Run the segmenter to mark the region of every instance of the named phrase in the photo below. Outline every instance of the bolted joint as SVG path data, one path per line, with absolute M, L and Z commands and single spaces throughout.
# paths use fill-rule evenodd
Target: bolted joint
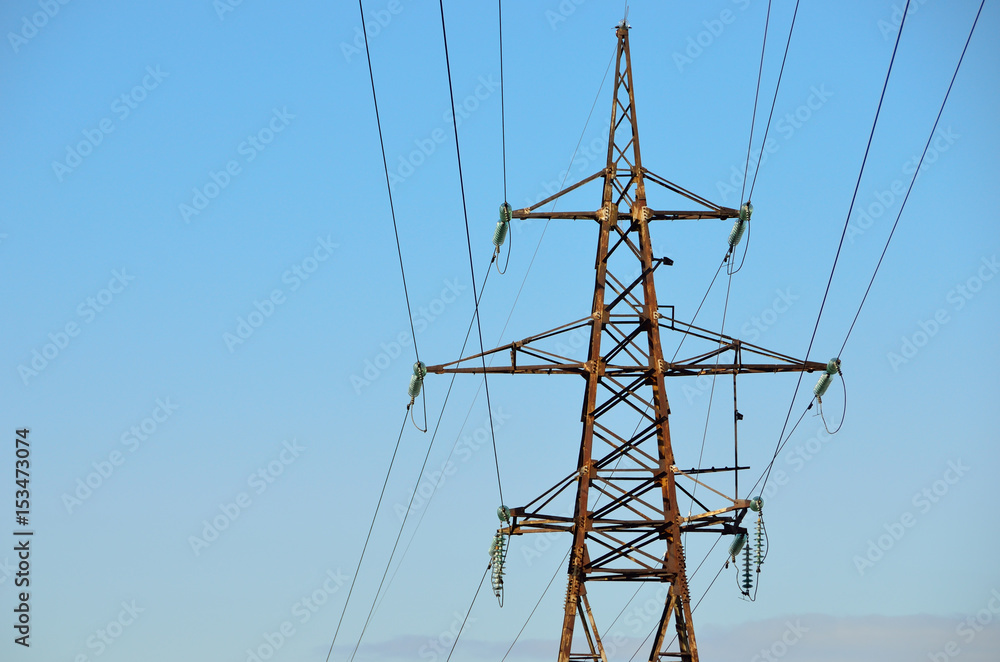
M 651 312 L 647 309 L 643 309 L 639 316 L 640 323 L 645 325 L 648 329 L 649 326 L 656 326 L 660 318 L 660 314 L 659 310 L 654 308 Z

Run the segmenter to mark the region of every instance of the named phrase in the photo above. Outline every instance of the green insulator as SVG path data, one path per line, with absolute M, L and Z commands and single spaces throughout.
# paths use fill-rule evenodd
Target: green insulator
M 743 580 L 742 587 L 747 594 L 753 586 L 753 576 L 750 569 L 751 562 L 750 559 L 750 548 L 746 547 L 744 550 L 744 557 Z
M 729 548 L 729 555 L 732 561 L 735 562 L 736 558 L 742 550 L 747 538 L 746 533 L 739 533 L 733 540 Z
M 509 521 L 511 516 L 511 512 L 509 508 L 502 504 L 497 510 L 497 515 L 500 520 L 505 522 Z
M 750 504 L 750 509 L 755 512 L 760 512 L 762 508 L 763 502 L 761 497 L 758 496 L 751 499 Z
M 746 221 L 740 219 L 735 222 L 728 239 L 728 242 L 731 248 L 735 248 L 740 241 L 746 228 Z
M 498 221 L 497 225 L 496 225 L 492 241 L 495 247 L 499 248 L 504 243 L 510 224 L 503 221 Z
M 510 205 L 505 201 L 500 207 L 500 222 L 507 223 L 511 222 L 512 214 L 512 209 Z
M 755 534 L 755 561 L 758 568 L 763 562 L 763 529 L 762 518 L 758 518 Z
M 739 220 L 746 222 L 750 220 L 753 210 L 753 206 L 749 201 L 740 207 L 739 214 Z
M 490 545 L 490 557 L 496 557 L 496 556 L 502 548 L 503 542 L 503 538 L 501 534 L 497 532 L 493 538 Z
M 813 390 L 815 395 L 820 398 L 825 394 L 833 380 L 833 376 L 828 373 L 824 373 L 819 379 Z
M 498 249 L 504 242 L 509 229 L 509 225 L 512 212 L 510 205 L 505 202 L 500 206 L 500 218 L 495 228 L 493 239 L 493 244 Z
M 828 363 L 826 367 L 825 372 L 820 378 L 814 388 L 814 393 L 817 398 L 821 398 L 825 394 L 832 382 L 834 375 L 839 374 L 841 362 L 838 358 L 832 358 Z
M 416 398 L 419 394 L 421 390 L 423 380 L 427 373 L 426 365 L 420 361 L 413 364 L 413 371 L 407 391 L 409 396 L 412 398 Z

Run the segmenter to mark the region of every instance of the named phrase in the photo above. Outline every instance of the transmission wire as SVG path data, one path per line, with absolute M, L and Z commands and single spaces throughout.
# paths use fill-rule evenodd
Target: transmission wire
M 714 391 L 717 377 L 717 373 L 713 373 L 710 399 L 708 404 L 702 442 L 699 454 L 698 466 L 700 469 L 703 458 L 703 454 L 706 443 L 711 411 L 714 398 Z M 725 301 L 720 330 L 719 334 L 720 336 L 719 343 L 722 344 L 722 337 L 724 333 L 732 282 L 732 274 L 729 274 Z M 696 481 L 692 491 L 692 507 L 700 482 Z M 721 354 L 717 354 L 715 362 L 716 366 L 718 366 Z M 684 542 L 686 545 L 687 537 L 687 532 L 684 533 Z M 738 471 L 738 467 L 734 467 L 734 471 Z M 691 509 L 689 507 L 689 517 L 691 513 Z
M 489 564 L 484 572 L 472 601 L 468 609 L 453 643 L 445 662 L 449 662 L 464 629 L 464 627 L 472 610 L 485 579 L 490 569 Z
M 377 603 L 397 549 L 414 500 L 425 470 L 440 424 L 456 375 L 453 375 L 435 430 L 426 452 L 412 492 L 391 552 L 367 617 L 354 649 L 349 660 L 353 661 L 369 624 L 376 609 Z M 484 289 L 489 276 L 489 269 L 482 283 L 482 289 Z M 471 331 L 471 321 L 469 329 L 466 335 L 465 343 Z M 464 352 L 465 342 L 460 353 Z
M 360 559 L 349 589 L 346 599 L 330 648 L 326 657 L 326 661 L 329 662 L 330 657 L 350 601 L 357 578 L 359 574 L 370 539 L 381 503 L 383 499 L 388 481 L 395 458 L 398 451 L 401 438 L 407 422 L 407 415 L 404 414 L 403 422 L 401 427 L 385 479 L 382 488 L 363 547 Z
M 400 525 L 399 531 L 380 583 L 379 588 L 373 601 L 373 607 L 369 614 L 361 634 L 361 638 L 373 614 L 382 603 L 378 601 L 380 592 L 382 593 L 383 601 L 385 595 L 395 576 L 395 571 L 383 593 L 381 589 L 391 564 L 401 536 L 412 507 L 412 504 L 424 474 L 429 456 L 440 428 L 444 413 L 450 398 L 457 374 L 453 373 L 436 423 L 434 432 L 431 439 L 413 491 L 408 502 L 406 512 Z M 470 335 L 474 319 L 470 319 L 470 323 L 461 349 L 459 355 L 463 354 Z M 481 299 L 484 290 L 490 274 L 488 272 L 482 283 L 479 294 L 478 299 Z M 396 567 L 397 572 L 409 548 L 409 543 L 408 543 Z M 414 535 L 423 518 L 423 515 L 426 511 L 426 507 L 414 529 Z M 360 637 L 357 644 L 360 645 Z M 471 406 L 469 412 L 471 415 Z M 411 536 L 410 542 L 413 541 Z
M 577 144 L 571 157 L 570 162 L 560 186 L 560 191 L 565 184 L 580 146 L 585 135 L 590 119 L 598 101 L 606 78 L 617 52 L 617 48 L 610 59 L 600 86 L 591 108 Z M 544 225 L 524 276 L 518 290 L 503 328 L 505 331 L 509 324 L 516 306 L 519 300 L 538 253 L 551 219 L 547 219 Z M 554 209 L 559 200 L 554 200 L 551 205 L 549 211 Z
M 861 302 L 847 333 L 838 354 L 842 354 L 872 287 L 880 266 L 896 229 L 922 163 L 933 137 L 961 65 L 985 2 L 982 0 L 952 77 L 930 133 L 929 137 L 919 161 L 915 172 L 887 240 Z M 751 493 L 762 478 L 766 481 L 771 469 L 779 454 L 812 405 L 812 400 L 784 440 L 780 440 L 775 452 L 765 471 L 751 490 Z
M 557 565 L 556 569 L 535 605 L 513 641 L 508 648 L 500 662 L 504 662 L 526 628 L 531 619 L 558 575 L 560 570 L 572 551 L 572 546 L 564 556 L 562 561 Z
M 870 133 L 856 184 L 837 249 L 816 320 L 803 362 L 807 362 L 816 337 L 822 316 L 842 249 L 848 226 L 862 178 L 890 77 L 898 47 L 904 26 L 909 5 L 911 0 L 907 0 L 893 49 L 892 54 Z M 781 432 L 778 438 L 780 443 L 788 424 L 794 406 L 795 400 L 805 372 L 800 372 L 797 381 Z M 769 468 L 761 489 L 765 488 L 770 472 Z
M 607 627 L 606 632 L 610 632 L 611 630 L 637 596 L 639 592 L 646 584 L 641 583 L 630 599 L 611 623 Z M 713 544 L 697 567 L 687 579 L 692 581 L 709 557 L 714 549 L 722 539 L 721 534 Z
M 502 152 L 504 201 L 507 202 L 507 178 L 506 159 L 505 136 L 504 88 L 503 63 L 503 47 L 502 24 L 502 0 L 498 0 L 499 49 L 500 79 L 501 120 Z
M 912 190 L 924 159 L 929 148 L 963 60 L 985 2 L 982 0 L 953 74 L 950 81 L 945 95 L 932 127 L 931 131 L 897 215 L 884 247 L 857 311 L 846 335 L 840 350 L 841 354 L 846 345 L 864 305 L 897 227 L 907 201 Z
M 439 3 L 449 91 L 452 113 L 452 120 L 456 146 L 456 153 L 466 235 L 471 276 L 474 292 L 476 288 L 475 271 L 471 246 L 471 233 L 469 227 L 467 208 L 462 169 L 452 80 L 448 50 L 443 0 L 439 0 Z M 500 471 L 492 415 L 485 359 L 485 352 L 483 343 L 478 301 L 475 304 L 475 313 L 482 363 L 491 435 L 497 474 L 498 489 L 501 504 L 504 504 Z
M 615 56 L 613 52 L 608 64 L 597 93 L 594 100 L 577 143 L 571 156 L 570 162 L 562 181 L 560 185 L 560 190 L 564 186 L 577 153 L 584 137 L 591 118 L 602 90 L 612 63 L 613 63 Z M 526 282 L 528 276 L 534 263 L 536 257 L 539 251 L 541 242 L 543 239 L 549 223 L 547 220 L 546 223 L 540 236 L 535 249 L 519 288 L 517 294 L 506 319 L 503 327 L 501 331 L 497 342 L 499 343 L 502 339 L 511 320 L 515 309 Z M 402 562 L 402 558 L 405 558 L 407 552 L 416 534 L 416 530 L 418 529 L 423 517 L 423 512 L 421 518 L 415 528 L 401 558 L 400 565 Z M 473 406 L 474 408 L 475 401 L 478 397 L 478 391 L 477 395 L 474 399 L 466 416 L 466 421 L 471 413 Z M 553 201 L 550 207 L 550 212 L 554 209 L 558 201 Z M 471 326 L 472 322 L 475 318 L 475 315 L 470 322 L 469 332 L 467 333 L 466 340 L 468 339 L 468 335 L 471 331 Z M 485 287 L 485 280 L 484 282 L 484 287 L 480 290 L 479 300 L 481 300 L 483 290 Z M 463 348 L 460 356 L 464 351 L 465 345 L 463 343 Z M 454 374 L 452 380 L 452 385 L 454 382 Z M 392 582 L 392 579 L 390 579 L 390 586 Z M 428 499 L 428 504 L 429 506 L 430 499 Z M 397 565 L 397 570 L 398 572 L 399 565 Z M 438 423 L 440 425 L 440 417 Z M 721 269 L 721 263 L 720 265 L 720 271 Z M 450 386 L 449 388 L 449 394 L 450 392 Z M 425 507 L 424 514 L 426 511 Z
M 411 307 L 407 288 L 399 237 L 393 202 L 384 143 L 378 107 L 376 91 L 366 29 L 361 31 L 365 33 L 364 37 L 367 61 L 369 70 L 381 151 L 385 174 L 388 197 L 394 232 L 408 315 L 416 358 L 419 363 L 419 356 Z M 361 0 L 359 0 L 359 10 L 361 14 L 362 26 L 366 25 Z M 426 420 L 426 401 L 425 403 L 425 422 Z
M 720 569 L 698 601 L 692 608 L 692 614 L 694 613 L 716 581 L 726 566 L 724 564 Z M 657 623 L 629 659 L 630 662 L 635 659 L 635 657 L 654 633 L 659 624 Z M 667 649 L 676 641 L 677 635 L 675 634 L 672 640 L 667 645 Z
M 746 188 L 746 177 L 748 172 L 755 124 L 755 119 L 759 95 L 767 37 L 771 7 L 771 1 L 769 0 L 766 14 L 765 27 L 760 59 L 760 61 L 751 125 L 744 176 L 743 179 L 740 202 L 741 204 L 747 200 L 743 198 Z
M 799 0 L 796 0 L 791 23 L 780 70 L 771 107 L 762 142 L 762 154 L 765 145 L 775 106 L 778 93 L 789 48 L 792 32 L 794 28 L 797 12 L 799 5 Z M 762 159 L 758 158 L 748 198 L 752 198 L 753 191 Z

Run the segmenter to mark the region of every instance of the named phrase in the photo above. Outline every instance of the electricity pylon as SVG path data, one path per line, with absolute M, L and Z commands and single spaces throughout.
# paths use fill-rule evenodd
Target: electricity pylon
M 675 320 L 671 306 L 658 306 L 653 274 L 659 266 L 673 264 L 668 257 L 653 257 L 649 225 L 651 221 L 737 218 L 739 211 L 714 204 L 645 169 L 641 161 L 628 38 L 629 26 L 624 22 L 617 26 L 616 69 L 606 168 L 530 207 L 512 212 L 515 219 L 565 219 L 596 222 L 599 230 L 593 303 L 590 316 L 487 352 L 426 369 L 432 373 L 577 374 L 587 380 L 582 412 L 583 429 L 577 469 L 527 505 L 511 509 L 512 519 L 500 531 L 510 535 L 559 531 L 572 533 L 565 610 L 557 661 L 608 660 L 586 591 L 588 581 L 661 582 L 669 585 L 662 614 L 656 626 L 648 661 L 675 658 L 688 662 L 698 661 L 681 533 L 689 530 L 726 534 L 747 533 L 741 523 L 751 502 L 740 498 L 735 479 L 732 497 L 709 485 L 703 474 L 740 471 L 737 452 L 733 467 L 681 470 L 675 466 L 669 423 L 670 408 L 665 389 L 665 377 L 732 374 L 742 374 L 824 370 L 826 364 L 802 361 Z M 602 206 L 596 211 L 545 213 L 534 210 L 579 187 L 603 177 Z M 710 350 L 676 363 L 663 360 L 660 328 L 677 331 L 713 344 Z M 647 179 L 703 207 L 695 211 L 657 211 L 646 206 Z M 545 341 L 579 329 L 590 329 L 586 360 L 576 360 L 544 349 Z M 574 516 L 545 513 L 559 496 L 570 493 L 575 485 Z M 702 486 L 724 505 L 711 509 L 678 479 Z M 677 500 L 679 488 L 699 511 L 682 517 Z M 485 365 L 485 357 L 510 351 L 510 365 Z M 636 279 L 615 277 L 636 271 L 636 261 L 640 270 Z M 744 363 L 745 353 L 765 361 Z M 667 639 L 671 621 L 677 637 Z M 639 425 L 631 432 L 638 413 Z

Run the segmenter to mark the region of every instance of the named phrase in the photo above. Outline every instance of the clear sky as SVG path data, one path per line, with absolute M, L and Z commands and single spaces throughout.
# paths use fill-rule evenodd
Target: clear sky
M 350 2 L 97 3 L 15 0 L 0 7 L 0 197 L 0 295 L 5 316 L 0 351 L 1 474 L 0 659 L 46 662 L 325 660 L 404 416 L 413 351 L 389 208 L 357 6 Z M 771 547 L 755 604 L 740 600 L 732 567 L 721 575 L 693 617 L 703 659 L 876 660 L 995 660 L 1000 643 L 1000 576 L 995 508 L 1000 302 L 1000 236 L 989 196 L 999 188 L 1000 6 L 987 2 L 934 140 L 865 308 L 842 355 L 848 398 L 847 421 L 832 439 L 810 411 L 776 462 L 764 507 Z M 847 214 L 892 49 L 903 0 L 802 3 L 753 197 L 755 210 L 746 265 L 732 280 L 726 331 L 796 357 L 804 356 Z M 456 358 L 472 314 L 473 298 L 437 2 L 375 0 L 364 5 L 400 239 L 420 357 L 432 364 Z M 738 207 L 767 8 L 764 0 L 636 1 L 629 14 L 638 117 L 645 167 L 719 203 Z M 357 660 L 443 659 L 485 567 L 499 496 L 479 379 L 456 379 L 429 462 L 396 556 L 408 550 L 364 636 Z M 623 2 L 504 2 L 504 80 L 508 198 L 518 208 L 542 199 L 567 176 L 570 183 L 603 167 L 612 79 L 601 88 Z M 873 271 L 977 10 L 977 1 L 913 0 L 849 229 L 810 359 L 836 355 Z M 445 2 L 476 283 L 486 273 L 503 181 L 496 4 Z M 485 346 L 501 345 L 589 314 L 595 230 L 586 222 L 512 227 L 510 271 L 491 275 L 481 306 Z M 576 467 L 582 382 L 572 377 L 519 376 L 490 379 L 499 463 L 507 505 L 522 505 Z M 519 537 L 511 543 L 503 609 L 484 587 L 452 659 L 500 660 L 565 555 L 570 539 Z M 359 637 L 431 437 L 408 424 L 332 659 L 346 661 Z M 660 299 L 690 319 L 725 249 L 729 222 L 656 224 L 653 247 L 676 263 L 657 274 Z M 741 382 L 741 456 L 755 479 L 772 455 L 795 383 L 795 376 L 747 376 Z M 31 648 L 15 645 L 14 430 L 30 427 Z M 591 591 L 592 603 L 618 659 L 627 660 L 654 622 L 658 588 L 649 586 L 625 608 L 633 589 Z M 668 382 L 677 464 L 696 464 L 710 398 L 702 381 Z M 561 570 L 508 660 L 553 659 L 566 580 Z M 773 1 L 754 144 L 758 152 L 794 2 Z M 706 458 L 729 457 L 725 388 L 709 419 Z M 430 375 L 426 383 L 428 417 L 438 420 L 449 379 Z M 700 598 L 726 556 L 722 542 L 690 584 Z M 698 321 L 716 329 L 722 320 L 725 289 L 715 286 Z M 837 383 L 827 398 L 827 418 L 838 421 L 845 401 Z M 600 186 L 582 189 L 567 205 L 599 206 Z M 693 569 L 715 540 L 692 539 L 687 563 Z M 798 417 L 815 379 L 808 376 L 795 406 Z

